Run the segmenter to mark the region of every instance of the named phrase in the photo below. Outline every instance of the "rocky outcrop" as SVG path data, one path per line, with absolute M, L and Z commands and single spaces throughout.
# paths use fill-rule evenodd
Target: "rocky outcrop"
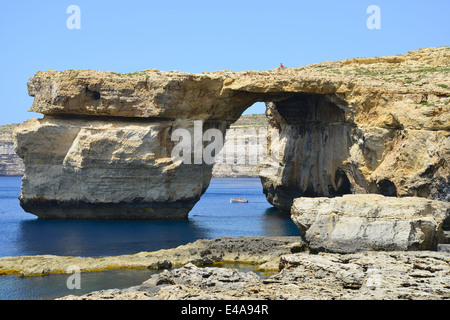
M 17 142 L 16 153 L 24 159 L 26 170 L 22 184 L 21 205 L 26 211 L 37 215 L 42 218 L 87 219 L 176 219 L 185 218 L 190 210 L 206 190 L 210 182 L 212 165 L 174 163 L 169 155 L 175 144 L 171 139 L 171 132 L 179 128 L 193 130 L 193 123 L 179 120 L 144 123 L 121 119 L 110 121 L 94 119 L 75 119 L 64 117 L 48 116 L 43 119 L 28 121 L 16 135 Z M 211 126 L 221 129 L 225 128 L 223 124 L 210 123 Z
M 280 209 L 289 211 L 294 198 L 305 196 L 336 196 L 353 193 L 376 193 L 388 196 L 416 196 L 449 201 L 450 121 L 448 66 L 450 62 L 448 48 L 436 50 L 428 49 L 415 51 L 403 56 L 362 59 L 351 59 L 343 61 L 322 63 L 307 67 L 303 70 L 316 70 L 328 75 L 321 80 L 320 90 L 310 90 L 286 100 L 267 103 L 267 114 L 269 121 L 269 131 L 280 131 L 280 138 L 271 143 L 271 148 L 279 152 L 279 170 L 261 171 L 261 178 L 268 201 Z M 332 73 L 337 73 L 338 77 L 327 77 Z M 436 92 L 436 88 L 442 88 L 446 91 Z M 335 80 L 349 79 L 348 83 Z
M 115 299 L 120 300 L 143 299 L 213 300 L 218 299 L 267 299 L 271 300 L 294 299 L 298 300 L 309 299 L 449 299 L 450 295 L 448 280 L 450 276 L 450 255 L 446 252 L 420 251 L 368 251 L 349 254 L 328 253 L 310 254 L 300 237 L 225 237 L 211 240 L 200 240 L 177 248 L 119 256 L 93 258 L 89 257 L 67 257 L 47 255 L 19 257 L 0 257 L 0 275 L 11 274 L 22 276 L 40 276 L 53 273 L 71 274 L 69 267 L 75 266 L 83 273 L 103 270 L 141 268 L 161 269 L 159 273 L 154 275 L 142 284 L 132 288 L 104 290 L 79 296 L 71 295 L 61 299 L 79 300 Z M 226 267 L 228 263 L 253 265 L 254 271 L 243 272 L 235 269 L 217 267 Z
M 22 277 L 37 276 L 58 273 L 65 273 L 71 265 L 77 266 L 81 272 L 88 272 L 118 269 L 140 269 L 144 268 L 155 269 L 163 269 L 180 266 L 190 263 L 200 266 L 215 264 L 241 263 L 255 266 L 255 270 L 264 271 L 278 271 L 279 258 L 283 255 L 305 251 L 307 247 L 300 237 L 226 237 L 214 239 L 203 239 L 174 248 L 148 252 L 141 252 L 136 254 L 94 258 L 90 257 L 77 257 L 48 255 L 5 257 L 0 257 L 0 275 L 17 275 Z
M 184 218 L 208 186 L 213 166 L 202 161 L 187 165 L 173 162 L 170 153 L 176 143 L 170 138 L 176 129 L 185 129 L 194 134 L 194 120 L 203 122 L 203 132 L 212 127 L 224 133 L 243 111 L 257 101 L 266 101 L 269 122 L 268 149 L 270 160 L 260 164 L 259 173 L 268 202 L 281 209 L 290 210 L 293 199 L 302 196 L 333 196 L 351 193 L 376 193 L 392 196 L 417 196 L 448 201 L 449 193 L 450 94 L 448 74 L 449 47 L 420 49 L 398 56 L 326 62 L 305 67 L 243 72 L 222 71 L 200 74 L 147 70 L 130 74 L 84 70 L 38 72 L 28 84 L 29 94 L 35 97 L 31 111 L 45 114 L 44 119 L 25 122 L 16 132 L 16 150 L 27 166 L 22 186 L 21 203 L 25 210 L 44 218 Z M 201 153 L 209 141 L 192 142 Z
M 298 198 L 294 200 L 291 212 L 291 217 L 298 227 L 303 238 L 311 250 L 344 253 L 372 250 L 398 251 L 403 250 L 436 250 L 438 244 L 445 241 L 443 229 L 443 223 L 450 213 L 450 203 L 416 197 L 393 198 L 380 195 L 367 194 L 369 195 L 346 195 L 342 197 L 328 198 Z
M 239 178 L 248 177 L 257 178 L 259 177 L 257 164 L 250 163 L 248 159 L 248 154 L 254 151 L 243 148 L 236 148 L 236 145 L 229 134 L 225 137 L 224 146 L 214 163 L 212 175 L 219 178 Z M 25 168 L 22 160 L 16 153 L 14 149 L 14 143 L 12 135 L 12 131 L 19 124 L 11 124 L 0 127 L 0 176 L 20 176 L 24 174 Z M 237 122 L 230 127 L 232 133 L 236 132 L 244 133 L 244 141 L 255 141 L 267 131 L 267 119 L 264 114 L 253 114 L 251 115 L 244 115 L 239 118 Z M 235 148 L 232 160 L 226 158 L 225 150 Z M 253 143 L 249 148 L 255 149 L 257 146 Z
M 72 295 L 61 298 L 63 300 L 136 300 L 165 300 L 169 299 L 184 300 L 233 300 L 237 299 L 266 300 L 352 300 L 390 299 L 415 300 L 438 300 L 450 298 L 450 290 L 448 286 L 448 278 L 450 274 L 450 259 L 448 254 L 435 252 L 366 252 L 351 255 L 329 254 L 312 255 L 305 253 L 300 253 L 282 256 L 280 260 L 281 271 L 267 278 L 262 278 L 252 272 L 240 272 L 235 270 L 209 267 L 201 268 L 188 264 L 179 269 L 167 270 L 152 277 L 140 285 L 126 289 L 103 290 L 79 296 Z

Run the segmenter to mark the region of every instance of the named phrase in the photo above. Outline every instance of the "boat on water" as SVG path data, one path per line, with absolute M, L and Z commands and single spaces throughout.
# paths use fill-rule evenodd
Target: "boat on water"
M 230 203 L 247 203 L 248 201 L 247 199 L 241 198 L 232 198 L 234 199 L 230 199 Z

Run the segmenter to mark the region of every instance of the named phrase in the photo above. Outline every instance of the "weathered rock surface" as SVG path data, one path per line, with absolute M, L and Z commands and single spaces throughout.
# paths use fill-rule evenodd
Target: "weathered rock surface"
M 175 128 L 192 129 L 194 119 L 204 121 L 204 129 L 216 128 L 223 132 L 250 106 L 257 101 L 266 101 L 269 123 L 269 150 L 274 157 L 272 163 L 262 164 L 259 169 L 264 191 L 269 202 L 280 209 L 290 210 L 293 199 L 302 196 L 331 196 L 352 193 L 378 193 L 386 195 L 415 196 L 449 201 L 450 107 L 449 71 L 450 47 L 417 49 L 404 55 L 320 63 L 304 67 L 244 72 L 221 71 L 202 74 L 191 74 L 150 70 L 128 74 L 90 70 L 37 72 L 28 85 L 29 94 L 35 98 L 30 111 L 44 113 L 44 119 L 26 122 L 16 130 L 16 149 L 26 166 L 22 189 L 21 202 L 25 209 L 42 217 L 83 218 L 184 218 L 209 184 L 212 166 L 204 163 L 189 168 L 172 163 L 165 152 L 170 151 L 174 144 L 169 138 Z M 107 207 L 103 214 L 95 214 L 102 205 Z M 274 130 L 279 131 L 279 137 L 272 139 Z
M 266 103 L 269 122 L 269 131 L 280 131 L 280 138 L 271 142 L 271 149 L 279 151 L 279 167 L 278 171 L 261 169 L 260 175 L 268 201 L 280 209 L 289 211 L 294 198 L 305 196 L 333 196 L 352 193 L 378 193 L 390 196 L 417 196 L 446 201 L 450 201 L 449 172 L 450 151 L 449 72 L 450 55 L 448 47 L 439 49 L 422 49 L 400 56 L 363 59 L 355 59 L 317 64 L 303 68 L 300 73 L 314 71 L 325 75 L 321 82 L 290 99 Z M 436 93 L 435 88 L 444 88 L 445 92 Z
M 389 252 L 373 251 L 349 254 L 327 253 L 311 254 L 305 251 L 305 245 L 299 237 L 225 237 L 216 239 L 202 240 L 172 249 L 138 253 L 133 255 L 94 258 L 50 256 L 6 257 L 0 259 L 0 274 L 16 274 L 20 276 L 40 276 L 51 273 L 65 273 L 69 266 L 78 266 L 82 272 L 129 268 L 143 268 L 164 269 L 140 285 L 132 288 L 104 290 L 80 296 L 71 295 L 61 299 L 115 299 L 120 300 L 143 299 L 180 299 L 184 300 L 247 299 L 269 299 L 273 300 L 292 299 L 439 299 L 450 299 L 450 256 L 449 252 L 423 251 L 393 251 Z M 252 272 L 244 272 L 233 269 L 212 267 L 211 264 L 223 262 L 254 264 L 257 271 L 271 271 L 262 277 Z
M 81 272 L 99 271 L 103 270 L 139 268 L 164 269 L 173 266 L 179 266 L 191 263 L 198 265 L 209 265 L 215 263 L 243 263 L 255 265 L 259 271 L 277 270 L 280 256 L 303 251 L 307 249 L 300 237 L 224 237 L 215 239 L 203 239 L 171 249 L 160 250 L 152 252 L 141 252 L 136 254 L 95 258 L 89 257 L 71 257 L 48 255 L 9 257 L 0 257 L 0 275 L 15 274 L 21 276 L 39 276 L 52 273 L 66 273 L 67 268 L 72 265 L 78 266 Z
M 231 135 L 226 135 L 223 148 L 220 152 L 215 161 L 212 173 L 213 177 L 224 178 L 237 178 L 246 177 L 259 178 L 258 165 L 249 161 L 248 155 L 256 149 L 256 145 L 252 144 L 243 148 L 237 148 L 237 144 L 233 141 Z M 12 131 L 19 124 L 11 124 L 0 127 L 0 176 L 18 176 L 24 174 L 25 168 L 23 161 L 16 153 L 14 149 L 14 143 L 12 135 Z M 267 132 L 267 119 L 264 114 L 253 114 L 251 115 L 244 115 L 239 118 L 237 122 L 230 127 L 231 132 L 240 132 L 244 133 L 243 139 L 245 144 L 249 141 L 254 141 L 264 134 L 259 132 Z M 227 160 L 225 150 L 234 148 L 234 153 Z M 253 148 L 249 152 L 248 148 Z
M 244 129 L 231 129 L 227 130 L 226 138 L 222 149 L 216 158 L 213 169 L 213 176 L 218 177 L 253 177 L 258 178 L 259 174 L 258 157 L 262 158 L 264 156 L 261 145 L 266 142 L 267 129 L 259 128 L 246 128 Z
M 20 131 L 16 131 L 15 137 L 19 142 L 16 147 L 17 154 L 23 158 L 26 168 L 20 197 L 21 205 L 26 211 L 37 215 L 41 218 L 92 219 L 173 219 L 186 218 L 189 211 L 206 190 L 210 182 L 212 165 L 188 164 L 172 161 L 171 151 L 175 143 L 171 139 L 171 132 L 179 128 L 193 130 L 193 124 L 182 121 L 164 121 L 149 123 L 116 120 L 111 122 L 94 118 L 70 119 L 63 117 L 48 116 L 43 119 L 28 120 Z M 222 124 L 210 123 L 214 128 L 225 129 Z
M 416 197 L 393 198 L 380 195 L 367 194 L 365 195 L 345 195 L 341 197 L 329 198 L 298 198 L 294 200 L 291 212 L 291 217 L 298 227 L 304 240 L 312 250 L 345 253 L 372 250 L 385 250 L 389 251 L 408 250 L 436 250 L 438 243 L 445 242 L 445 236 L 442 228 L 445 220 L 450 214 L 450 203 Z
M 290 299 L 301 300 L 356 299 L 361 300 L 376 299 L 435 300 L 450 298 L 450 257 L 448 253 L 421 251 L 423 252 L 367 252 L 344 255 L 327 253 L 316 255 L 300 253 L 282 256 L 280 262 L 280 272 L 266 279 L 258 277 L 255 273 L 218 268 L 198 268 L 191 264 L 155 275 L 141 285 L 123 290 L 115 289 L 99 291 L 80 296 L 71 295 L 61 298 L 67 300 L 94 300 L 109 299 L 128 300 L 133 299 L 164 300 L 168 299 L 189 300 L 251 299 L 266 300 L 279 300 Z

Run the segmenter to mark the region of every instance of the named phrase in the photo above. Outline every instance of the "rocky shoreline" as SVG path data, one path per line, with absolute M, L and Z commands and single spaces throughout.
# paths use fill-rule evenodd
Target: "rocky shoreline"
M 180 268 L 165 270 L 137 286 L 125 289 L 102 290 L 79 296 L 72 295 L 61 298 L 63 300 L 333 300 L 405 299 L 407 300 L 450 299 L 450 257 L 448 253 L 425 251 L 423 252 L 365 252 L 354 254 L 341 254 L 321 253 L 317 255 L 306 252 L 285 255 L 280 258 L 279 265 L 280 271 L 267 278 L 262 278 L 253 272 L 243 272 L 228 268 L 199 267 L 189 263 Z
M 243 263 L 257 265 L 257 269 L 263 271 L 277 271 L 279 263 L 279 258 L 283 255 L 308 250 L 300 237 L 256 237 L 226 237 L 214 239 L 204 239 L 170 249 L 165 249 L 152 252 L 142 252 L 135 254 L 94 258 L 90 257 L 75 257 L 48 255 L 9 257 L 0 258 L 0 275 L 14 274 L 21 277 L 36 276 L 58 273 L 65 273 L 69 266 L 75 265 L 83 272 L 88 272 L 118 269 L 140 269 L 144 268 L 157 269 L 165 269 L 174 266 L 182 266 L 189 263 L 199 266 L 223 263 Z
M 140 285 L 123 290 L 115 289 L 99 291 L 80 296 L 69 295 L 60 299 L 65 300 L 192 300 L 254 300 L 325 300 L 338 299 L 342 300 L 397 299 L 407 300 L 450 299 L 450 255 L 446 253 L 428 252 L 367 252 L 347 255 L 324 253 L 316 255 L 303 252 L 282 256 L 280 262 L 281 271 L 268 278 L 262 278 L 252 272 L 242 272 L 226 268 L 200 268 L 190 263 L 178 269 L 167 270 L 155 275 Z
M 229 300 L 290 300 L 324 300 L 339 299 L 343 300 L 396 299 L 417 300 L 434 299 L 432 300 L 450 299 L 450 253 L 434 251 L 367 251 L 345 254 L 324 252 L 312 253 L 300 237 L 225 237 L 214 239 L 205 239 L 171 249 L 112 257 L 93 258 L 48 256 L 8 257 L 0 258 L 0 274 L 16 274 L 20 276 L 40 276 L 52 273 L 66 273 L 67 267 L 75 265 L 83 272 L 117 269 L 138 268 L 165 269 L 140 285 L 125 289 L 114 289 L 98 291 L 79 296 L 71 295 L 59 298 L 63 300 Z M 269 271 L 271 276 L 262 277 L 251 271 L 245 272 L 226 267 L 226 263 L 242 263 L 253 264 L 258 271 Z M 216 268 L 217 264 L 223 264 L 225 268 Z

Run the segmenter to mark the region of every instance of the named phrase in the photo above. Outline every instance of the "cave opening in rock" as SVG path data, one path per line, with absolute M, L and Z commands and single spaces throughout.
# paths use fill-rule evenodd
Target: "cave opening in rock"
M 387 196 L 396 197 L 397 195 L 397 190 L 395 185 L 392 181 L 385 179 L 378 182 L 377 185 L 379 189 L 380 194 Z
M 352 192 L 352 186 L 345 172 L 342 168 L 337 168 L 335 175 L 334 181 L 335 183 L 336 189 L 330 188 L 330 195 L 339 196 L 341 196 L 345 194 L 351 194 Z
M 217 213 L 208 211 L 203 213 L 215 217 L 220 214 L 247 214 L 254 209 L 260 211 L 254 214 L 254 222 L 272 219 L 277 214 L 279 221 L 271 221 L 272 226 L 283 221 L 291 224 L 290 209 L 294 199 L 300 197 L 335 197 L 354 192 L 352 175 L 345 162 L 349 156 L 349 150 L 352 143 L 352 135 L 354 124 L 346 121 L 346 105 L 335 96 L 319 94 L 281 94 L 261 95 L 257 97 L 259 102 L 248 108 L 237 121 L 231 124 L 224 140 L 224 145 L 213 167 L 212 178 L 209 188 L 192 210 L 189 217 L 194 221 L 200 220 L 205 207 L 211 208 L 222 200 L 221 208 Z M 271 152 L 278 148 L 276 166 L 269 167 L 264 163 L 249 163 L 249 146 L 258 147 L 253 143 L 262 141 L 256 136 L 259 130 L 263 131 L 266 139 L 264 147 Z M 231 197 L 240 197 L 249 199 L 249 204 L 233 205 L 229 202 Z M 231 147 L 233 162 L 227 162 Z M 212 200 L 216 193 L 221 193 L 223 197 Z M 278 131 L 278 137 L 272 138 L 272 131 Z M 234 184 L 232 188 L 227 189 L 229 182 Z M 244 143 L 236 146 L 238 140 Z
M 100 100 L 101 98 L 100 92 L 94 90 L 90 90 L 87 85 L 85 89 L 86 93 L 86 97 L 87 96 L 93 100 Z

